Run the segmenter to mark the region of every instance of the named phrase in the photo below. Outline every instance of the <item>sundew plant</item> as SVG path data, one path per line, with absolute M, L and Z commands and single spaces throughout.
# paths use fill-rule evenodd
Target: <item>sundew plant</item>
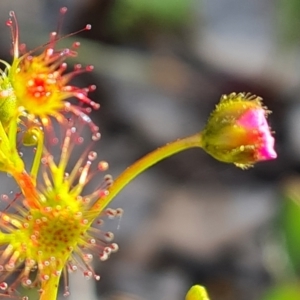
M 113 233 L 102 231 L 100 225 L 104 216 L 117 217 L 122 214 L 122 209 L 111 209 L 107 207 L 117 194 L 139 174 L 160 161 L 181 151 L 194 147 L 201 148 L 216 159 L 226 163 L 231 163 L 243 169 L 253 166 L 256 162 L 275 159 L 274 140 L 267 121 L 268 110 L 264 107 L 260 97 L 246 93 L 232 93 L 221 97 L 220 102 L 210 116 L 204 129 L 195 134 L 169 143 L 148 154 L 129 167 L 114 180 L 107 174 L 108 162 L 99 161 L 93 146 L 100 137 L 100 131 L 89 116 L 91 110 L 99 108 L 99 104 L 89 99 L 89 93 L 95 89 L 94 85 L 83 88 L 72 85 L 73 77 L 93 70 L 92 66 L 82 67 L 76 64 L 73 71 L 68 73 L 66 59 L 77 55 L 79 43 L 74 43 L 70 48 L 58 49 L 57 42 L 61 39 L 57 32 L 51 32 L 49 42 L 35 50 L 27 51 L 20 45 L 18 25 L 15 13 L 11 12 L 7 24 L 11 30 L 13 59 L 11 63 L 1 60 L 0 81 L 0 170 L 10 175 L 15 181 L 19 188 L 14 198 L 3 194 L 1 198 L 3 209 L 0 214 L 0 297 L 10 297 L 14 299 L 30 299 L 26 296 L 21 296 L 18 291 L 21 286 L 38 290 L 40 300 L 57 300 L 58 286 L 61 279 L 64 283 L 64 295 L 69 296 L 68 275 L 74 271 L 81 272 L 84 277 L 99 280 L 100 276 L 93 270 L 93 259 L 106 260 L 110 255 L 118 250 L 118 246 L 113 240 Z M 204 300 L 209 298 L 202 286 L 193 286 L 186 296 L 187 300 Z M 31 166 L 26 165 L 20 152 L 21 147 L 31 147 L 33 152 Z M 92 179 L 95 184 L 93 191 L 86 192 L 85 188 Z M 90 139 L 83 139 L 82 132 L 87 128 L 91 133 Z M 68 99 L 76 97 L 78 104 L 71 104 Z M 76 149 L 85 149 L 78 158 Z M 66 8 L 61 8 L 61 14 L 66 13 Z M 91 26 L 87 25 L 83 30 L 89 30 Z

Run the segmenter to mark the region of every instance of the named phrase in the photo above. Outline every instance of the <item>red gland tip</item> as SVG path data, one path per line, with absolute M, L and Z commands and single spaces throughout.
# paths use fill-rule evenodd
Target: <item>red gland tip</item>
M 85 30 L 91 30 L 92 26 L 91 24 L 87 24 L 85 27 Z
M 62 7 L 61 9 L 60 7 L 60 12 L 61 14 L 65 14 L 67 11 L 68 10 L 67 7 Z
M 95 91 L 97 87 L 95 86 L 97 85 L 92 84 L 94 85 L 90 85 L 88 88 L 88 91 L 91 92 Z
M 75 48 L 75 49 L 80 47 L 80 42 L 77 41 L 73 43 L 72 47 Z
M 86 67 L 86 71 L 90 72 L 94 70 L 94 66 L 93 65 L 89 65 L 87 66 Z

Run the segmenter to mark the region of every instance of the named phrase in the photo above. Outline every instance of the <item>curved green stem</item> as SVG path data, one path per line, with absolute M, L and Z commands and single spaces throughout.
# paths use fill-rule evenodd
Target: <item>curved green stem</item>
M 202 137 L 201 133 L 197 133 L 197 134 L 181 139 L 169 143 L 164 146 L 157 149 L 146 155 L 137 161 L 118 176 L 112 185 L 108 190 L 109 194 L 105 197 L 99 198 L 92 207 L 91 210 L 95 212 L 101 212 L 122 189 L 131 181 L 137 176 L 144 171 L 157 163 L 162 160 L 179 152 L 195 147 L 202 147 Z
M 39 168 L 41 161 L 42 156 L 44 147 L 44 133 L 39 128 L 35 128 L 37 137 L 37 141 L 36 150 L 30 174 L 33 180 L 34 184 L 35 185 L 36 185 L 36 181 Z

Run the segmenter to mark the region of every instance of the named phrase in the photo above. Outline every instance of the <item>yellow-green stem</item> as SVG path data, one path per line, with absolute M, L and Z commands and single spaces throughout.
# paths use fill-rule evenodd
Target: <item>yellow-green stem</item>
M 17 140 L 16 136 L 18 131 L 17 127 L 18 123 L 18 119 L 17 116 L 10 121 L 9 128 L 8 136 L 11 148 L 12 149 L 17 149 Z
M 167 144 L 165 146 L 161 147 L 146 155 L 137 161 L 117 177 L 113 184 L 109 189 L 109 193 L 106 197 L 98 199 L 92 207 L 92 211 L 101 212 L 122 189 L 131 181 L 137 176 L 144 171 L 155 164 L 162 160 L 179 152 L 195 147 L 202 147 L 202 142 L 201 133 L 197 133 L 197 134 L 181 139 L 175 141 Z
M 37 141 L 36 150 L 32 166 L 30 174 L 34 183 L 35 186 L 38 172 L 42 157 L 44 146 L 44 133 L 39 128 L 35 128 L 35 129 L 37 133 Z
M 55 276 L 51 275 L 48 281 L 43 282 L 41 288 L 42 292 L 39 300 L 57 300 L 57 296 L 60 278 L 60 276 Z

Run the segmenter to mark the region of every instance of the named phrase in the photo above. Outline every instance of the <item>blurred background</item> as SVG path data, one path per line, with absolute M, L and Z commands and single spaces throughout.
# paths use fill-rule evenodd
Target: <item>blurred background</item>
M 95 261 L 95 268 L 101 276 L 100 282 L 86 281 L 80 273 L 71 275 L 71 300 L 183 300 L 186 292 L 192 284 L 202 284 L 207 288 L 212 300 L 300 300 L 300 294 L 300 105 L 299 97 L 300 79 L 300 2 L 296 0 L 255 0 L 249 1 L 224 0 L 0 0 L 0 18 L 1 58 L 10 61 L 10 31 L 5 25 L 10 9 L 15 11 L 19 22 L 21 39 L 31 49 L 46 42 L 50 31 L 56 30 L 59 18 L 59 10 L 63 5 L 69 8 L 62 27 L 63 34 L 76 31 L 91 23 L 93 29 L 61 42 L 70 45 L 75 40 L 82 42 L 76 62 L 94 65 L 95 71 L 76 78 L 76 83 L 83 86 L 95 83 L 98 89 L 89 96 L 101 104 L 101 109 L 91 115 L 101 128 L 102 138 L 97 147 L 98 154 L 110 163 L 110 173 L 115 177 L 136 160 L 157 147 L 175 139 L 192 134 L 200 130 L 222 94 L 234 92 L 250 92 L 264 98 L 265 105 L 273 112 L 269 118 L 276 137 L 277 160 L 258 164 L 250 170 L 243 171 L 233 166 L 219 163 L 198 149 L 186 151 L 162 162 L 137 178 L 112 202 L 112 208 L 122 207 L 125 213 L 120 220 L 108 220 L 107 227 L 115 233 L 115 240 L 120 246 L 119 252 L 103 263 Z

